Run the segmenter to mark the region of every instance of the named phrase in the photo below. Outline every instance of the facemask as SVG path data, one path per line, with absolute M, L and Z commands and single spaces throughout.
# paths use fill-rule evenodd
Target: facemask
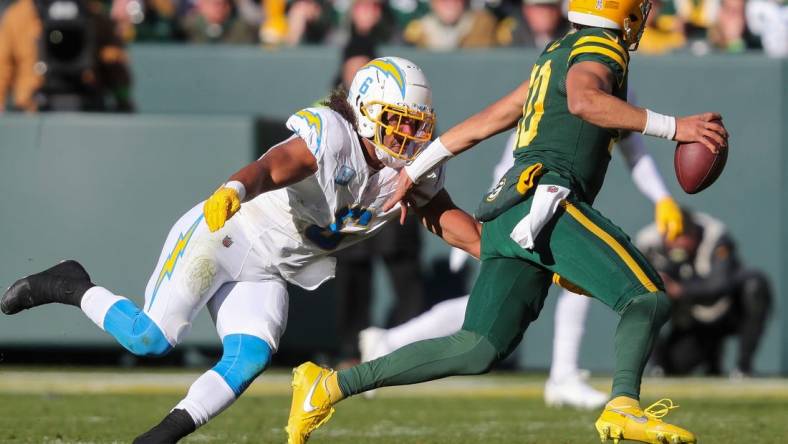
M 386 151 L 382 149 L 376 145 L 375 150 L 376 155 L 381 162 L 387 167 L 395 169 L 400 169 L 404 167 L 407 163 L 405 160 L 396 158 Z

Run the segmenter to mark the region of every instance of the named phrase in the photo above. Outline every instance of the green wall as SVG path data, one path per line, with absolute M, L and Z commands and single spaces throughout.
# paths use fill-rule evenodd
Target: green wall
M 131 295 L 140 295 L 170 224 L 229 174 L 254 157 L 254 141 L 266 138 L 256 133 L 251 114 L 280 120 L 325 94 L 336 71 L 338 53 L 320 47 L 270 53 L 254 47 L 137 47 L 132 48 L 136 97 L 141 116 L 65 116 L 29 117 L 7 116 L 0 119 L 0 183 L 5 191 L 0 197 L 5 248 L 0 254 L 0 283 L 41 268 L 58 259 L 76 255 L 111 286 Z M 672 174 L 672 143 L 650 139 L 647 143 L 679 201 L 725 220 L 740 243 L 741 254 L 750 265 L 764 269 L 771 276 L 778 296 L 788 287 L 785 252 L 788 247 L 788 212 L 785 201 L 788 137 L 788 62 L 751 55 L 735 57 L 633 57 L 631 83 L 642 104 L 662 113 L 685 114 L 712 110 L 721 111 L 732 136 L 728 166 L 716 185 L 696 197 L 681 193 Z M 405 56 L 421 64 L 432 82 L 440 129 L 445 129 L 504 94 L 525 78 L 537 53 L 509 50 L 435 54 L 390 47 L 380 53 Z M 4 318 L 0 324 L 0 342 L 97 341 L 102 339 L 79 314 L 46 308 L 19 318 Z M 500 156 L 505 136 L 500 136 L 450 162 L 447 188 L 461 206 L 472 210 L 491 181 L 490 172 Z M 619 156 L 615 156 L 598 206 L 631 234 L 652 219 L 652 206 L 636 191 Z M 594 370 L 611 369 L 614 316 L 598 303 L 592 309 L 581 364 Z M 758 362 L 758 368 L 766 372 L 788 371 L 788 329 L 779 327 L 782 319 L 788 319 L 788 305 L 778 302 Z M 552 297 L 541 319 L 528 331 L 520 359 L 530 367 L 547 367 L 552 337 Z M 308 323 L 299 298 L 295 298 L 287 344 L 298 345 Z M 211 326 L 204 319 L 191 336 L 192 342 L 214 341 Z M 424 263 L 447 252 L 439 240 L 428 241 Z M 330 309 L 331 298 L 320 298 L 321 308 Z
M 780 250 L 780 266 L 777 279 L 781 279 L 781 288 L 788 291 L 788 199 L 788 191 L 788 60 L 782 63 L 782 80 L 781 85 L 782 95 L 781 108 L 774 124 L 781 128 L 781 137 L 782 145 L 779 152 L 782 158 L 781 167 L 781 194 L 771 200 L 781 207 L 781 235 L 780 242 L 775 242 Z M 783 296 L 781 303 L 782 309 L 780 313 L 782 335 L 781 339 L 782 351 L 782 372 L 788 375 L 788 304 Z
M 158 116 L 49 115 L 44 117 L 4 116 L 0 121 L 0 193 L 2 248 L 0 255 L 0 285 L 4 288 L 19 277 L 45 268 L 60 260 L 78 258 L 91 273 L 94 280 L 140 302 L 149 276 L 154 267 L 167 232 L 180 215 L 202 199 L 239 166 L 249 161 L 253 151 L 253 127 L 251 118 L 192 116 L 186 117 Z M 111 338 L 99 331 L 76 309 L 51 306 L 0 319 L 0 343 L 111 343 Z M 201 330 L 203 340 L 212 340 L 211 328 Z

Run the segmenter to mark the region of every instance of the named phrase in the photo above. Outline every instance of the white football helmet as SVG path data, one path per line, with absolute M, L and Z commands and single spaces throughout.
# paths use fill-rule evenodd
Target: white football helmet
M 414 63 L 406 59 L 395 57 L 386 57 L 373 60 L 358 70 L 350 86 L 347 99 L 353 108 L 356 116 L 359 135 L 372 141 L 375 145 L 377 155 L 385 165 L 394 168 L 400 168 L 415 157 L 426 143 L 431 140 L 435 124 L 435 117 L 432 107 L 431 88 L 422 70 Z

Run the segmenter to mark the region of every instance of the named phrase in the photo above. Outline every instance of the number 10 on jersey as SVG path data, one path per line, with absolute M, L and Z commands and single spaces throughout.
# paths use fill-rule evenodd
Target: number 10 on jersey
M 516 148 L 526 147 L 531 143 L 538 133 L 538 126 L 543 115 L 544 111 L 544 103 L 550 78 L 551 70 L 551 60 L 548 61 L 542 65 L 535 65 L 532 70 L 530 77 L 528 94 L 525 102 L 523 106 L 523 116 L 520 121 L 518 127 L 518 134 Z

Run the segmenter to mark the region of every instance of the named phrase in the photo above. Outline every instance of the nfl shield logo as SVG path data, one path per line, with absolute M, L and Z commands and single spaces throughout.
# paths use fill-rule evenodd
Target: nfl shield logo
M 222 245 L 226 248 L 229 248 L 233 243 L 233 241 L 230 236 L 225 236 L 222 241 Z

